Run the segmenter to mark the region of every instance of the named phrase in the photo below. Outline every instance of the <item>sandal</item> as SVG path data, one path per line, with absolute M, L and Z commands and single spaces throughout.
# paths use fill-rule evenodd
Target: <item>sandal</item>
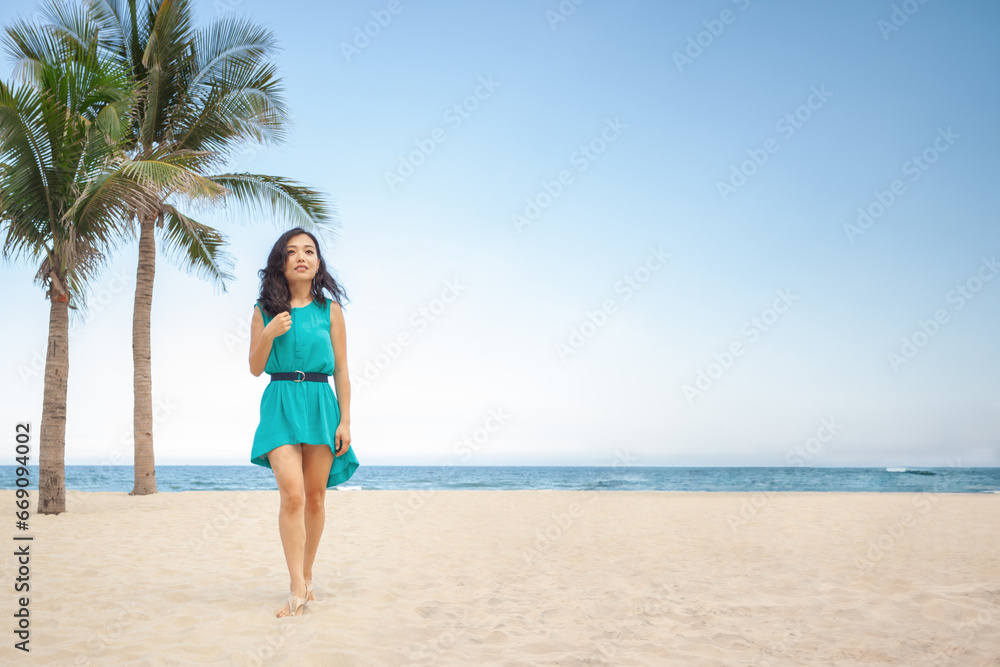
M 304 609 L 306 602 L 306 598 L 304 597 L 295 596 L 294 594 L 290 593 L 288 597 L 288 602 L 289 616 L 297 616 L 299 609 Z M 277 616 L 280 617 L 280 609 Z
M 306 602 L 311 601 L 317 601 L 313 593 L 313 587 L 311 582 L 306 585 L 306 597 L 305 595 Z M 313 598 L 310 600 L 310 596 Z

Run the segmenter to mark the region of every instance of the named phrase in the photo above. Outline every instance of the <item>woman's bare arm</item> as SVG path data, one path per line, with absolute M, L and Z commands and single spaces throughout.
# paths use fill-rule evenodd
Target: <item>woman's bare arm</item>
M 331 328 L 330 332 L 335 361 L 334 366 L 334 382 L 342 424 L 350 425 L 350 384 L 348 372 L 346 344 L 346 327 L 341 306 L 337 302 L 330 300 L 330 314 Z
M 249 361 L 251 374 L 255 376 L 259 376 L 263 373 L 270 354 L 273 338 L 266 334 L 263 318 L 258 307 L 254 306 L 251 327 Z

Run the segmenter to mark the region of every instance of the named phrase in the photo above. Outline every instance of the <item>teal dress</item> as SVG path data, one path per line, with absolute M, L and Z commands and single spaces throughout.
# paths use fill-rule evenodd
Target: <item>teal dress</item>
M 291 329 L 274 339 L 265 370 L 265 374 L 296 371 L 324 373 L 331 376 L 329 383 L 308 381 L 272 381 L 264 388 L 260 408 L 260 421 L 254 436 L 250 463 L 272 468 L 266 456 L 271 450 L 285 444 L 326 444 L 334 451 L 336 429 L 340 422 L 339 406 L 333 388 L 334 357 L 330 333 L 330 302 L 328 298 L 323 308 L 314 301 L 307 306 L 290 309 Z M 352 447 L 339 456 L 335 453 L 327 484 L 328 489 L 348 480 L 360 465 Z M 259 302 L 255 306 L 260 310 L 266 327 L 270 319 Z

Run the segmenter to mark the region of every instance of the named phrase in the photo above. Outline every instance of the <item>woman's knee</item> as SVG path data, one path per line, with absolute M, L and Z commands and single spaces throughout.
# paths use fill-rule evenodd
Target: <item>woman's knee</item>
M 295 512 L 300 510 L 306 505 L 306 498 L 302 488 L 300 488 L 280 489 L 280 506 L 282 511 L 291 512 Z
M 320 490 L 307 492 L 305 495 L 305 507 L 306 511 L 315 512 L 323 510 L 325 506 L 325 495 L 326 489 L 322 489 Z

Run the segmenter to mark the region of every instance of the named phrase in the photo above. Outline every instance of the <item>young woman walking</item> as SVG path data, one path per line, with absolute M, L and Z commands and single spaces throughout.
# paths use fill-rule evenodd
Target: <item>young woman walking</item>
M 254 377 L 266 371 L 272 379 L 263 392 L 260 409 L 260 421 L 254 436 L 250 462 L 273 469 L 280 495 L 279 532 L 290 579 L 290 593 L 286 604 L 276 616 L 301 615 L 307 601 L 316 599 L 312 591 L 313 566 L 325 522 L 325 490 L 349 479 L 360 464 L 350 445 L 350 388 L 346 355 L 346 333 L 341 300 L 347 296 L 328 271 L 315 236 L 299 227 L 283 233 L 271 250 L 265 268 L 257 272 L 261 280 L 259 299 L 253 310 L 249 362 Z M 328 382 L 332 374 L 337 395 Z

